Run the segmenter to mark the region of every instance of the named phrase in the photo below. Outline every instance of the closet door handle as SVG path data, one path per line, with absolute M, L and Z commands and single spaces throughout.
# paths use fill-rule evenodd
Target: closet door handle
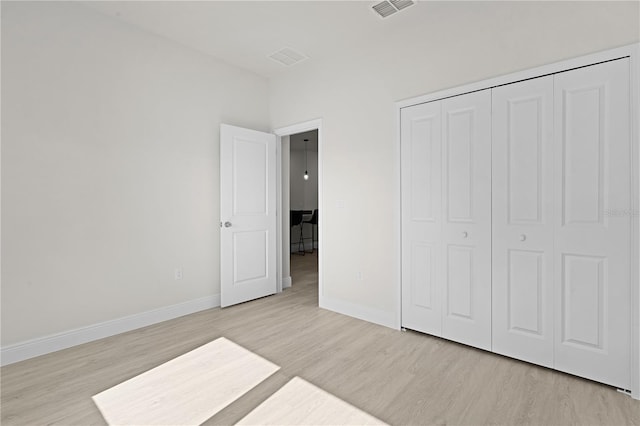
M 521 234 L 519 238 L 520 240 L 520 241 L 524 242 L 526 239 L 527 238 L 525 234 Z
M 462 234 L 463 238 L 467 238 L 468 237 L 468 233 L 467 231 L 463 231 Z

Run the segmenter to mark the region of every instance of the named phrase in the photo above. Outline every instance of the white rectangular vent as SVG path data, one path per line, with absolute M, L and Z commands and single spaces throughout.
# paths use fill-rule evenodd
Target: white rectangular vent
M 383 19 L 401 10 L 414 4 L 413 0 L 385 0 L 376 4 L 372 7 L 375 12 L 379 14 Z
M 270 55 L 268 57 L 279 63 L 286 66 L 291 66 L 308 58 L 306 56 L 290 48 L 284 48 Z
M 385 0 L 385 1 L 379 3 L 373 6 L 373 8 L 381 17 L 385 18 L 397 12 L 397 9 L 392 6 L 389 2 Z
M 414 1 L 410 0 L 390 0 L 391 4 L 397 9 L 400 11 L 401 10 L 414 4 Z

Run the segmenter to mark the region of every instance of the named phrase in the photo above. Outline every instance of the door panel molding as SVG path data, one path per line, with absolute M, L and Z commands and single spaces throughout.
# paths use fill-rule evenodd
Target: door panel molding
M 548 367 L 553 367 L 554 310 L 553 299 L 554 262 L 553 247 L 554 152 L 553 147 L 553 76 L 547 76 L 499 87 L 492 90 L 492 321 L 492 348 L 496 352 Z
M 277 264 L 276 247 L 277 213 L 276 206 L 277 198 L 276 179 L 276 135 L 243 128 L 221 124 L 220 129 L 220 290 L 221 307 L 225 307 L 273 294 L 277 292 Z

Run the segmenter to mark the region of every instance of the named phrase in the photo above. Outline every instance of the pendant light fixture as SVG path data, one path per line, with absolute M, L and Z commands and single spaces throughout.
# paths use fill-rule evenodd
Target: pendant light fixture
M 309 179 L 308 170 L 308 158 L 307 149 L 308 139 L 304 139 L 305 145 L 305 172 L 303 176 L 304 180 L 308 180 Z

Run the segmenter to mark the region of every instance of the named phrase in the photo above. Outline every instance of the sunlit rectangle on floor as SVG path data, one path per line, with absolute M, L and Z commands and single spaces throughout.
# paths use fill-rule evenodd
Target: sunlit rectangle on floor
M 211 342 L 98 394 L 93 399 L 107 422 L 111 425 L 199 425 L 243 395 L 279 369 L 276 365 L 224 338 L 220 338 Z
M 238 424 L 243 425 L 385 425 L 385 423 L 323 390 L 298 377 L 294 378 L 242 419 Z

